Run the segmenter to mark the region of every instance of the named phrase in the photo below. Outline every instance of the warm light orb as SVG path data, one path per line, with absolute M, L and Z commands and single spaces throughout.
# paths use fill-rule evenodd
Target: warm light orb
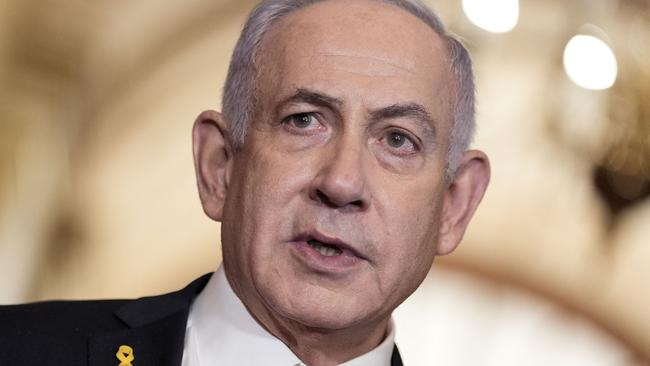
M 463 9 L 467 17 L 477 26 L 493 33 L 503 33 L 512 30 L 517 24 L 519 16 L 519 0 L 462 0 Z
M 567 44 L 564 50 L 563 60 L 564 68 L 569 78 L 578 85 L 586 89 L 599 90 L 607 89 L 613 85 L 617 76 L 617 62 L 614 54 L 610 47 L 602 40 L 593 36 L 587 35 L 575 35 Z

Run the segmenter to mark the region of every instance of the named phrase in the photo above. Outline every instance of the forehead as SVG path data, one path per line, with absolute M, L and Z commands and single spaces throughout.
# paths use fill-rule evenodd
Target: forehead
M 417 17 L 398 7 L 377 1 L 365 0 L 328 0 L 308 6 L 290 14 L 274 25 L 264 38 L 257 59 L 259 67 L 258 84 L 260 99 L 284 96 L 304 87 L 321 90 L 345 100 L 361 100 L 370 104 L 393 104 L 397 102 L 418 102 L 434 112 L 448 112 L 452 84 L 444 41 L 426 24 Z

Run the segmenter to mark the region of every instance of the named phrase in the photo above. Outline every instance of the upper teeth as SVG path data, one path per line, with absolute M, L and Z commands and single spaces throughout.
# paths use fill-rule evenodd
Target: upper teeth
M 327 245 L 316 240 L 309 240 L 308 243 L 311 247 L 317 250 L 321 255 L 326 256 L 334 256 L 339 255 L 342 253 L 341 249 Z

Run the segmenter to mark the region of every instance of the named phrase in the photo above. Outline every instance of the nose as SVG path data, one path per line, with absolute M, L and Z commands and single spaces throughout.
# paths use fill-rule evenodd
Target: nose
M 353 144 L 339 144 L 330 148 L 330 153 L 323 156 L 323 163 L 312 183 L 309 194 L 311 199 L 318 202 L 333 208 L 342 208 L 354 210 L 363 210 L 368 207 L 370 200 L 367 184 L 367 178 L 364 171 L 363 160 L 363 149 Z

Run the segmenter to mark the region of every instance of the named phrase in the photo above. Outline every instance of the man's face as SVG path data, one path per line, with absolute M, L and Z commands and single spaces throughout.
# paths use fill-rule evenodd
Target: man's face
M 434 32 L 418 19 L 395 7 L 376 2 L 327 1 L 302 9 L 281 20 L 265 37 L 257 59 L 260 64 L 257 108 L 242 150 L 234 154 L 223 213 L 222 236 L 226 272 L 237 293 L 247 303 L 260 303 L 271 313 L 313 327 L 340 329 L 384 322 L 395 307 L 416 289 L 428 272 L 436 252 L 444 196 L 447 189 L 444 179 L 451 115 L 452 84 L 444 44 Z

